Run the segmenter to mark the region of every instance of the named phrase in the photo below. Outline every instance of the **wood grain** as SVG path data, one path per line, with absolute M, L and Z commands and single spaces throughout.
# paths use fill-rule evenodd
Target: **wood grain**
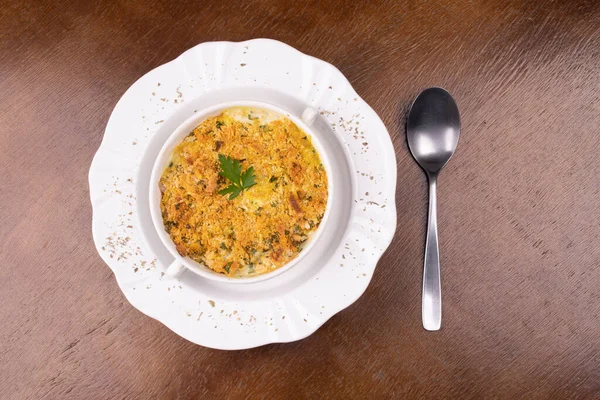
M 593 1 L 421 1 L 323 2 L 273 1 L 244 2 L 72 1 L 45 2 L 4 0 L 0 13 L 0 192 L 0 392 L 2 398 L 233 398 L 599 398 L 600 390 L 600 3 Z M 111 111 L 122 93 L 141 75 L 203 41 L 272 37 L 338 66 L 359 93 L 380 115 L 392 135 L 398 161 L 398 230 L 363 297 L 305 340 L 237 352 L 212 351 L 189 343 L 129 305 L 93 247 L 87 173 Z M 409 154 L 403 133 L 407 106 L 421 89 L 435 84 L 447 88 L 457 99 L 464 123 L 458 151 L 441 176 L 438 190 L 444 312 L 443 329 L 435 334 L 422 330 L 420 319 L 420 288 L 426 216 L 426 179 Z

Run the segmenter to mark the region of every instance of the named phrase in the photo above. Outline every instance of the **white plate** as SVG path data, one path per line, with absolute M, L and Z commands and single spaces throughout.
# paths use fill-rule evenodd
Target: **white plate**
M 330 64 L 304 54 L 280 42 L 263 38 L 239 43 L 225 42 L 203 43 L 183 53 L 180 57 L 149 72 L 132 85 L 118 102 L 109 120 L 102 143 L 92 163 L 89 174 L 90 192 L 93 209 L 93 236 L 100 255 L 113 271 L 121 289 L 131 304 L 144 313 L 160 321 L 179 335 L 197 344 L 218 349 L 245 349 L 269 343 L 294 341 L 310 335 L 333 315 L 353 303 L 366 289 L 378 260 L 392 239 L 396 224 L 395 200 L 396 160 L 389 134 L 379 117 L 355 92 L 342 73 Z M 311 251 L 296 265 L 287 271 L 268 280 L 244 285 L 210 281 L 188 271 L 176 279 L 167 278 L 163 272 L 173 260 L 158 238 L 150 217 L 148 187 L 152 165 L 166 139 L 180 124 L 194 113 L 217 104 L 232 101 L 258 101 L 272 104 L 297 117 L 309 106 L 320 112 L 311 129 L 319 138 L 329 157 L 335 194 L 327 224 Z

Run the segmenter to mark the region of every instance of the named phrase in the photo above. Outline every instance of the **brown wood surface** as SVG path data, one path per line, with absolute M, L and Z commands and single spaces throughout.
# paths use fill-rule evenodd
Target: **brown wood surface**
M 60 1 L 4 0 L 0 6 L 0 397 L 4 399 L 215 398 L 600 398 L 600 67 L 600 1 L 412 1 L 334 2 L 270 1 L 254 2 Z M 87 174 L 109 116 L 119 97 L 140 76 L 201 42 L 219 40 L 239 41 L 259 37 L 275 38 L 339 67 L 362 97 L 378 112 L 391 133 L 398 160 L 398 229 L 365 294 L 306 340 L 236 352 L 213 351 L 188 342 L 130 306 L 93 246 Z M 445 87 L 456 97 L 464 121 L 458 151 L 442 174 L 438 190 L 444 315 L 442 331 L 430 334 L 422 329 L 420 299 L 427 198 L 425 177 L 408 153 L 404 130 L 406 108 L 422 88 L 436 85 Z

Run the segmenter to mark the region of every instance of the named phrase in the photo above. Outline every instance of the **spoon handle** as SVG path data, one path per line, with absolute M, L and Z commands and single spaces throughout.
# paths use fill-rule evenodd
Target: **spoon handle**
M 433 331 L 439 330 L 441 325 L 441 287 L 438 240 L 437 221 L 437 203 L 436 196 L 437 176 L 433 175 L 428 177 L 429 181 L 429 209 L 427 238 L 425 250 L 422 301 L 422 316 L 423 326 L 426 330 Z

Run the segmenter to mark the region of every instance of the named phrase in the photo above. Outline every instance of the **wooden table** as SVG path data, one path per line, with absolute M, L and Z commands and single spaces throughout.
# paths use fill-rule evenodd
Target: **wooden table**
M 600 34 L 600 3 L 592 1 L 380 1 L 372 2 L 296 1 L 230 2 L 70 1 L 43 2 L 6 0 L 0 11 L 0 194 L 0 397 L 8 399 L 187 398 L 554 398 L 598 398 L 600 394 Z M 275 38 L 339 67 L 360 95 L 378 112 L 392 135 L 398 162 L 398 228 L 392 244 L 380 262 L 368 290 L 357 303 L 337 315 L 306 340 L 235 352 L 210 350 L 188 342 L 131 307 L 93 247 L 87 173 L 108 118 L 119 97 L 140 76 L 201 42 L 219 40 L 239 41 L 258 37 Z M 430 334 L 421 327 L 421 284 L 427 201 L 425 176 L 409 154 L 403 129 L 409 104 L 422 88 L 437 85 L 447 88 L 456 98 L 464 121 L 458 151 L 443 173 L 438 188 L 444 317 L 442 331 Z

